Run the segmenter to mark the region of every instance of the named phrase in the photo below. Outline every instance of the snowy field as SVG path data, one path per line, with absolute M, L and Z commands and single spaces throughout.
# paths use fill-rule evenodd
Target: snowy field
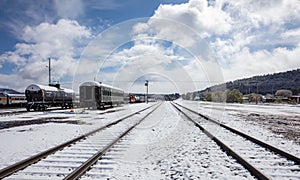
M 236 104 L 218 103 L 187 101 L 183 101 L 181 100 L 176 102 L 178 103 L 202 113 L 212 118 L 221 122 L 244 132 L 257 138 L 273 145 L 289 152 L 300 158 L 300 107 L 299 105 L 273 104 Z M 288 137 L 292 135 L 292 138 Z
M 12 114 L 7 114 L 0 117 L 0 123 L 15 121 L 29 121 L 31 122 L 42 121 L 45 123 L 39 124 L 34 124 L 9 128 L 1 129 L 0 132 L 1 145 L 0 150 L 0 167 L 1 169 L 9 165 L 54 146 L 98 128 L 108 123 L 144 108 L 150 105 L 140 104 L 134 104 L 103 110 L 86 110 L 82 113 L 82 109 L 75 109 L 74 113 L 70 112 L 71 109 L 40 112 L 31 112 L 14 115 Z M 15 109 L 11 111 L 17 111 Z M 60 123 L 65 122 L 67 123 Z
M 233 159 L 222 152 L 222 150 L 199 130 L 186 120 L 174 109 L 170 103 L 165 102 L 151 115 L 123 140 L 119 146 L 126 145 L 125 151 L 113 156 L 114 163 L 110 164 L 112 170 L 105 172 L 106 176 L 112 179 L 171 179 L 175 178 L 184 179 L 254 179 L 249 173 Z M 131 104 L 104 110 L 89 110 L 75 109 L 74 113 L 69 110 L 59 110 L 44 112 L 32 112 L 15 115 L 11 114 L 0 116 L 0 122 L 19 121 L 30 121 L 34 124 L 1 129 L 0 130 L 1 145 L 0 150 L 0 169 L 54 146 L 90 131 L 106 124 L 150 105 L 144 104 Z M 243 131 L 275 146 L 288 151 L 296 156 L 300 157 L 300 145 L 281 134 L 274 133 L 268 124 L 263 124 L 259 121 L 248 119 L 253 116 L 258 117 L 272 115 L 273 119 L 285 117 L 288 122 L 290 117 L 300 120 L 300 106 L 278 105 L 264 105 L 230 104 L 213 103 L 177 100 L 176 102 L 196 110 L 222 122 L 235 127 L 235 128 Z M 41 120 L 43 124 L 35 124 L 33 123 Z M 106 156 L 110 156 L 110 151 Z M 86 177 L 82 179 L 90 179 Z

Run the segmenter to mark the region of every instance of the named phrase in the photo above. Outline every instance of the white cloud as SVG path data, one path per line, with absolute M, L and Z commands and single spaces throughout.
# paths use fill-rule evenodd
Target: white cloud
M 178 44 L 190 47 L 197 46 L 197 42 L 202 41 L 201 38 L 208 37 L 215 35 L 222 35 L 227 33 L 231 31 L 232 27 L 232 21 L 230 16 L 219 8 L 208 6 L 207 1 L 199 0 L 192 0 L 187 3 L 172 5 L 174 4 L 164 4 L 159 6 L 152 17 L 145 23 L 138 23 L 133 29 L 134 34 L 136 39 L 150 37 L 154 37 L 158 39 L 162 39 L 170 41 L 174 41 Z
M 300 52 L 299 47 L 300 1 L 296 0 L 256 1 L 251 0 L 239 1 L 219 0 L 209 4 L 206 0 L 190 0 L 189 2 L 175 5 L 171 4 L 161 4 L 150 19 L 139 20 L 122 23 L 109 29 L 109 33 L 104 32 L 94 40 L 82 55 L 77 73 L 90 79 L 96 75 L 99 68 L 112 67 L 122 67 L 117 73 L 107 72 L 98 74 L 102 80 L 112 81 L 117 79 L 121 82 L 133 81 L 148 74 L 159 74 L 167 79 L 176 77 L 178 81 L 196 81 L 201 83 L 185 88 L 184 85 L 179 85 L 182 91 L 190 91 L 203 88 L 209 84 L 218 83 L 222 80 L 224 75 L 225 80 L 231 80 L 256 75 L 288 70 L 300 67 L 299 60 Z M 82 45 L 81 41 L 91 36 L 90 30 L 74 21 L 62 19 L 56 23 L 41 23 L 37 26 L 26 26 L 21 37 L 24 42 L 16 45 L 16 50 L 1 55 L 0 62 L 9 61 L 17 65 L 16 72 L 29 79 L 39 77 L 38 81 L 43 82 L 47 80 L 45 70 L 39 69 L 41 60 L 53 57 L 54 74 L 58 79 L 70 73 L 76 62 L 75 57 L 79 56 L 78 46 Z M 64 5 L 56 8 L 61 16 L 69 16 L 62 11 Z M 132 46 L 119 50 L 118 48 L 128 42 L 133 42 Z M 70 2 L 72 8 L 81 1 L 74 0 Z M 211 51 L 215 53 L 218 62 L 214 61 Z M 74 17 L 83 12 L 79 9 L 78 14 L 69 14 Z M 113 2 L 110 8 L 116 8 L 117 4 Z M 173 47 L 161 42 L 173 43 Z M 109 7 L 108 1 L 102 2 Z M 31 66 L 38 68 L 31 70 Z M 123 87 L 128 89 L 128 84 Z M 187 58 L 187 62 L 181 63 Z M 181 68 L 169 68 L 177 66 Z M 190 54 L 186 58 L 185 54 Z
M 110 83 L 129 92 L 144 92 L 144 86 L 143 82 L 139 84 L 138 79 L 148 79 L 152 83 L 151 92 L 162 93 L 167 93 L 174 88 L 174 82 L 178 87 L 180 91 L 187 91 L 189 87 L 183 87 L 178 80 L 192 83 L 188 74 L 179 62 L 184 60 L 189 61 L 191 60 L 177 54 L 173 51 L 172 46 L 164 46 L 164 41 L 157 41 L 145 39 L 145 41 L 139 40 L 130 48 L 125 48 L 110 55 L 102 65 L 99 72 L 98 77 L 99 80 L 105 83 Z M 110 67 L 115 67 L 114 72 L 109 73 L 104 70 Z M 161 77 L 159 80 L 153 78 L 153 75 Z M 164 82 L 159 81 L 164 78 Z M 173 87 L 169 87 L 170 84 Z
M 137 36 L 133 36 L 133 43 L 131 47 L 127 47 L 125 43 L 125 47 L 110 53 L 102 62 L 100 66 L 98 65 L 100 69 L 97 75 L 97 80 L 119 87 L 129 92 L 144 92 L 144 84 L 135 80 L 144 79 L 148 79 L 151 83 L 151 93 L 161 93 L 178 92 L 183 93 L 197 89 L 217 82 L 218 83 L 222 82 L 222 75 L 217 63 L 214 61 L 209 61 L 207 62 L 199 56 L 194 54 L 183 46 L 180 46 L 174 42 L 171 42 L 166 40 L 153 38 L 147 35 L 149 37 L 137 38 Z M 159 76 L 164 80 L 163 82 L 153 79 L 153 75 Z M 84 64 L 89 64 L 86 60 Z
M 86 6 L 90 6 L 90 8 L 93 8 L 99 10 L 107 10 L 116 9 L 122 6 L 121 2 L 119 0 L 118 2 L 115 0 L 100 0 L 102 1 L 96 0 L 85 0 L 84 2 L 88 5 Z
M 83 14 L 84 12 L 84 5 L 82 1 L 80 0 L 66 0 L 68 1 L 55 0 L 54 3 L 54 7 L 58 16 L 62 18 L 74 19 Z
M 248 77 L 255 75 L 262 74 L 269 74 L 277 72 L 285 71 L 297 68 L 299 68 L 300 64 L 299 63 L 300 47 L 298 46 L 297 48 L 290 50 L 286 48 L 277 48 L 270 52 L 265 50 L 256 51 L 251 53 L 249 49 L 245 48 L 231 57 L 232 59 L 231 65 L 227 68 L 223 68 L 224 75 L 227 80 L 233 80 L 239 78 L 239 76 Z
M 240 19 L 243 20 L 247 20 L 244 22 L 250 23 L 256 27 L 263 25 L 274 25 L 272 24 L 281 25 L 291 20 L 295 20 L 299 21 L 300 13 L 299 1 L 295 0 L 283 0 L 261 1 L 246 0 L 244 1 L 227 1 L 227 0 L 220 3 L 226 2 L 228 5 L 226 11 L 234 16 L 236 20 Z
M 188 3 L 176 5 L 162 5 L 157 9 L 152 17 L 154 22 L 156 18 L 171 19 L 180 23 L 184 24 L 193 29 L 197 32 L 201 34 L 202 37 L 210 36 L 214 34 L 223 34 L 227 33 L 231 30 L 232 26 L 232 22 L 231 18 L 228 14 L 221 10 L 221 8 L 217 7 L 208 6 L 207 1 L 199 0 L 190 0 Z M 171 27 L 162 25 L 163 29 L 171 30 L 177 27 Z M 181 33 L 176 33 L 179 34 Z
M 190 34 L 179 24 L 184 24 L 199 34 L 208 44 L 214 52 L 219 63 L 218 65 L 204 56 L 200 62 L 202 68 L 198 67 L 194 62 L 184 67 L 191 73 L 203 80 L 201 73 L 208 71 L 210 75 L 216 69 L 220 68 L 224 74 L 225 81 L 230 80 L 257 75 L 271 73 L 293 69 L 300 67 L 300 61 L 296 58 L 300 56 L 299 47 L 300 1 L 294 0 L 258 1 L 247 0 L 245 1 L 233 1 L 223 0 L 217 1 L 210 5 L 205 0 L 191 0 L 187 3 L 172 5 L 168 4 L 160 5 L 148 22 L 136 25 L 134 29 L 136 39 L 150 37 L 161 39 L 165 39 L 179 44 L 188 49 L 193 49 L 192 53 L 202 49 L 195 43 L 200 41 L 199 37 Z M 202 53 L 194 53 L 199 57 Z M 161 19 L 168 19 L 173 21 L 165 21 Z M 218 81 L 223 78 L 216 78 Z M 213 74 L 210 78 L 213 78 Z
M 281 36 L 282 38 L 286 40 L 293 39 L 297 41 L 298 43 L 300 39 L 300 28 L 297 28 L 295 29 L 288 30 L 282 33 Z
M 51 60 L 52 76 L 53 80 L 60 80 L 66 76 L 72 76 L 74 72 L 74 68 L 76 67 L 77 59 L 81 52 L 82 46 L 86 45 L 85 41 L 91 36 L 91 32 L 85 27 L 80 25 L 75 21 L 61 19 L 56 24 L 42 23 L 37 26 L 28 26 L 22 31 L 24 32 L 22 38 L 23 42 L 16 44 L 15 51 L 10 51 L 5 53 L 0 56 L 0 62 L 5 63 L 11 63 L 15 65 L 14 74 L 10 75 L 6 75 L 6 79 L 15 79 L 16 76 L 24 81 L 11 81 L 11 87 L 26 88 L 28 82 L 46 84 L 48 80 L 48 70 L 46 67 L 48 64 L 48 59 L 50 56 Z M 4 83 L 1 79 L 1 84 Z M 10 83 L 6 81 L 5 83 Z

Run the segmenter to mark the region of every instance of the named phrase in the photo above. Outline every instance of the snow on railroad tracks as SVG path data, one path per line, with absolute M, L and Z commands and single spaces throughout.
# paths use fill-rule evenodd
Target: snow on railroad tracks
M 7 117 L 0 117 L 0 121 L 9 121 L 13 122 L 18 121 L 28 121 L 41 119 L 51 119 L 52 123 L 34 124 L 26 124 L 23 126 L 17 126 L 0 130 L 1 147 L 0 148 L 0 169 L 33 155 L 43 151 L 78 136 L 104 125 L 114 120 L 141 109 L 150 105 L 140 104 L 134 104 L 103 110 L 87 110 L 82 113 L 82 109 L 75 109 L 75 113 L 70 113 L 70 109 L 41 112 L 28 112 Z M 66 123 L 54 122 L 57 121 L 65 121 L 67 120 L 79 123 Z M 64 117 L 67 119 L 59 119 Z
M 108 178 L 117 179 L 170 179 L 174 178 L 185 179 L 226 179 L 230 178 L 243 179 L 254 179 L 254 177 L 241 165 L 234 159 L 223 152 L 221 148 L 191 123 L 184 118 L 174 109 L 170 103 L 166 102 L 159 107 L 156 112 L 152 114 L 133 131 L 109 151 L 103 157 L 82 179 L 104 179 Z M 0 130 L 0 138 L 7 147 L 3 146 L 0 149 L 0 168 L 6 167 L 12 163 L 20 160 L 42 151 L 60 143 L 87 132 L 121 117 L 129 113 L 147 106 L 146 104 L 132 104 L 114 109 L 108 109 L 108 112 L 93 110 L 80 113 L 79 109 L 73 114 L 66 110 L 51 112 L 36 112 L 31 115 L 26 113 L 8 117 L 12 120 L 17 117 L 21 120 L 34 116 L 39 117 L 47 117 L 51 116 L 66 117 L 70 120 L 83 122 L 78 124 L 54 123 L 50 123 L 39 125 L 33 125 L 16 127 Z M 85 158 L 86 156 L 74 151 L 70 150 L 67 155 L 63 153 L 57 155 L 56 159 L 52 158 L 39 164 L 39 168 L 44 168 L 48 166 L 51 161 L 56 161 L 63 158 L 72 159 L 75 157 Z M 73 170 L 75 164 L 69 162 L 63 165 L 57 164 L 54 168 L 59 168 L 67 166 Z M 282 146 L 291 144 L 282 138 L 278 141 L 274 141 Z M 241 127 L 245 128 L 247 133 L 248 123 L 243 121 L 233 121 L 240 123 Z M 272 138 L 273 134 L 264 132 L 261 136 L 268 138 Z M 188 105 L 194 106 L 198 109 L 198 102 L 192 102 Z M 292 145 L 293 150 L 300 147 L 296 145 Z M 251 131 L 256 128 L 251 124 Z M 255 126 L 260 131 L 261 127 Z M 50 176 L 54 176 L 48 170 Z M 56 178 L 60 180 L 63 176 Z M 237 107 L 234 112 L 238 112 Z M 87 151 L 85 154 L 90 155 Z
M 214 140 L 225 151 L 230 155 L 234 157 L 237 161 L 245 167 L 254 175 L 259 179 L 298 179 L 300 176 L 300 158 L 288 153 L 281 150 L 271 145 L 267 144 L 240 131 L 236 129 L 232 128 L 198 112 L 185 107 L 179 104 L 173 104 L 174 108 L 175 107 L 206 134 Z
M 214 119 L 218 119 L 222 123 L 238 129 L 252 136 L 262 140 L 270 144 L 293 154 L 300 158 L 300 144 L 298 144 L 294 141 L 291 140 L 283 134 L 279 134 L 269 129 L 275 128 L 274 124 L 270 123 L 268 125 L 267 120 L 262 119 L 261 117 L 269 116 L 269 121 L 271 121 L 271 118 L 275 118 L 278 120 L 289 121 L 289 116 L 298 117 L 298 122 L 300 122 L 300 115 L 299 110 L 300 106 L 277 105 L 273 105 L 237 104 L 216 103 L 193 101 L 186 101 L 182 100 L 176 102 L 183 105 L 186 107 L 190 108 L 199 112 Z M 293 125 L 294 130 L 291 132 L 297 132 L 294 138 L 300 139 L 299 133 L 300 128 L 299 123 Z M 260 119 L 264 123 L 252 120 L 253 114 L 257 115 L 256 119 Z M 290 126 L 282 124 L 281 128 L 285 128 L 284 132 L 285 131 L 289 131 Z M 278 127 L 278 123 L 276 127 Z
M 249 172 L 232 158 L 222 151 L 220 147 L 191 123 L 183 119 L 167 101 L 156 111 L 152 114 L 135 129 L 130 134 L 129 141 L 126 141 L 127 149 L 124 149 L 123 155 L 113 160 L 115 170 L 106 172 L 108 177 L 115 179 L 214 179 L 234 178 L 241 179 L 254 179 Z M 83 179 L 93 177 L 91 173 L 91 177 L 84 176 Z
M 0 170 L 0 178 L 6 177 L 9 179 L 34 179 L 38 178 L 47 179 L 59 179 L 63 178 L 70 179 L 77 179 L 89 169 L 91 165 L 98 161 L 113 145 L 119 141 L 156 109 L 159 106 L 154 107 L 153 106 L 145 108 L 141 110 L 114 121 L 104 126 L 79 137 L 43 152 L 22 161 L 6 168 Z M 90 157 L 85 155 L 90 154 Z

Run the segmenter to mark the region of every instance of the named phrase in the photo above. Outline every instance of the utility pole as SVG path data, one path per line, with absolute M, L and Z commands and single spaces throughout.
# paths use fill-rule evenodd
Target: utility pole
M 146 89 L 146 103 L 148 103 L 148 81 L 147 79 L 145 83 Z
M 49 71 L 49 86 L 51 83 L 51 58 L 48 58 L 49 62 L 49 67 L 48 65 Z

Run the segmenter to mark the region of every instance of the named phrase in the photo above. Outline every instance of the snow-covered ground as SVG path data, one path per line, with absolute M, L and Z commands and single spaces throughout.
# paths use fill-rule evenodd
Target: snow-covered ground
M 183 119 L 181 115 L 174 109 L 170 103 L 164 102 L 159 109 L 152 114 L 134 130 L 125 142 L 128 147 L 122 156 L 116 157 L 114 163 L 114 171 L 105 173 L 112 179 L 225 179 L 229 178 L 234 179 L 254 179 L 247 170 L 246 170 L 232 158 L 227 156 L 214 141 L 209 138 L 190 122 Z M 111 156 L 109 152 L 107 156 Z
M 289 152 L 300 158 L 300 145 L 299 141 L 300 137 L 300 105 L 274 104 L 246 104 L 214 103 L 197 101 L 189 101 L 179 100 L 175 102 L 195 110 L 223 123 L 242 131 L 257 138 Z M 278 126 L 281 128 L 279 133 L 274 128 Z M 288 135 L 293 135 L 293 138 L 289 138 Z
M 114 179 L 169 179 L 173 178 L 186 179 L 254 179 L 243 167 L 238 164 L 230 157 L 223 153 L 219 147 L 208 138 L 197 128 L 187 121 L 174 109 L 170 103 L 165 102 L 151 115 L 143 122 L 120 143 L 120 147 L 125 144 L 126 149 L 115 156 L 111 165 L 112 169 L 104 175 Z M 40 120 L 46 122 L 42 124 L 35 124 L 13 127 L 0 130 L 1 145 L 0 150 L 0 168 L 2 168 L 68 140 L 129 114 L 152 104 L 130 104 L 111 109 L 103 110 L 89 110 L 75 109 L 74 114 L 68 110 L 60 110 L 45 112 L 32 112 L 21 114 L 5 116 L 0 117 L 0 122 L 9 121 Z M 284 116 L 288 118 L 292 116 L 296 118 L 300 116 L 299 106 L 227 104 L 176 100 L 177 103 L 190 107 L 211 117 L 257 137 L 282 149 L 287 150 L 296 156 L 300 156 L 300 146 L 292 141 L 287 139 L 282 135 L 274 134 L 267 125 L 262 126 L 259 122 L 244 119 L 251 114 Z M 113 151 L 107 153 L 108 157 Z
M 4 122 L 23 121 L 42 121 L 45 123 L 39 124 L 34 124 L 14 127 L 10 128 L 0 129 L 0 137 L 1 141 L 0 154 L 0 169 L 33 155 L 78 136 L 102 126 L 113 121 L 151 105 L 139 104 L 132 104 L 128 105 L 125 105 L 121 107 L 117 107 L 112 109 L 102 110 L 86 110 L 82 113 L 82 109 L 75 109 L 74 113 L 70 112 L 71 109 L 40 112 L 31 112 L 14 115 L 11 114 L 0 117 L 0 123 Z M 60 123 L 63 121 L 67 123 Z

